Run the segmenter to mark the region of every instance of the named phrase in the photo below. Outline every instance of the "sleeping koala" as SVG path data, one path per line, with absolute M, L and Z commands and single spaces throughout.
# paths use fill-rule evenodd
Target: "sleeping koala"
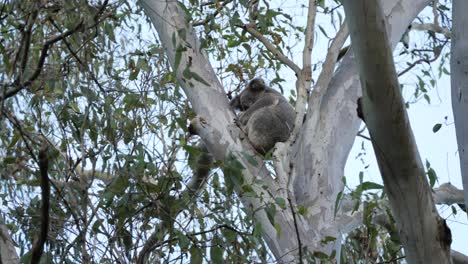
M 282 95 L 278 92 L 265 85 L 264 79 L 259 78 L 252 79 L 245 89 L 237 96 L 231 100 L 230 104 L 232 108 L 242 111 L 239 116 L 239 120 L 251 143 L 258 152 L 264 155 L 274 147 L 277 142 L 283 142 L 288 139 L 293 128 L 295 115 L 295 110 Z

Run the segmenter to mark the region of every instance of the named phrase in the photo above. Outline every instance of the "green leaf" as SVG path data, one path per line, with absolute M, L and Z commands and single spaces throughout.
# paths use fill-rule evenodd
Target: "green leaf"
M 245 152 L 241 152 L 242 156 L 252 165 L 254 166 L 258 166 L 259 163 L 258 162 L 255 158 L 255 157 Z
M 147 60 L 142 58 L 139 58 L 137 62 L 137 65 L 136 66 L 140 69 L 145 71 L 146 72 L 150 72 L 151 70 L 151 69 L 148 64 Z
M 176 234 L 175 234 L 178 239 L 179 243 L 179 245 L 182 251 L 185 252 L 188 248 L 190 244 L 190 240 L 188 239 L 186 235 L 180 232 L 176 232 Z
M 262 236 L 262 230 L 261 223 L 259 222 L 257 222 L 253 230 L 253 234 L 252 235 L 257 238 L 261 238 Z
M 317 251 L 313 253 L 314 257 L 315 257 L 321 260 L 326 260 L 330 257 L 328 255 L 322 252 L 319 252 Z
M 374 189 L 383 189 L 383 185 L 372 182 L 364 182 L 360 185 L 362 186 L 362 190 L 364 191 Z
M 273 204 L 268 205 L 270 206 L 266 206 L 265 210 L 267 214 L 267 216 L 271 224 L 273 225 L 275 222 L 274 218 L 276 214 L 276 206 Z
M 186 41 L 186 34 L 187 32 L 185 28 L 180 28 L 182 29 L 178 29 L 178 34 L 181 39 L 185 41 Z
M 307 213 L 307 209 L 306 207 L 302 205 L 298 205 L 297 208 L 297 213 L 300 215 L 305 216 Z
M 441 129 L 442 125 L 442 124 L 438 123 L 434 125 L 432 130 L 434 134 L 435 133 L 437 132 Z
M 223 262 L 223 250 L 218 246 L 212 246 L 210 249 L 210 258 L 211 263 L 218 264 L 222 264 Z
M 325 245 L 331 242 L 335 242 L 336 241 L 336 237 L 330 236 L 326 236 L 323 240 L 322 238 L 321 244 L 324 245 Z
M 424 98 L 427 102 L 428 104 L 432 103 L 430 101 L 430 96 L 429 98 L 428 94 L 424 94 L 423 96 Z
M 274 224 L 274 225 L 277 235 L 278 239 L 280 237 L 281 231 L 281 226 L 277 223 Z
M 319 24 L 319 30 L 324 34 L 326 38 L 329 38 L 327 34 L 325 29 L 321 26 Z
M 178 48 L 177 47 L 175 55 L 174 70 L 176 72 L 179 66 L 181 59 L 182 54 L 182 50 Z
M 194 72 L 192 72 L 192 77 L 199 82 L 200 82 L 206 85 L 206 86 L 210 86 L 207 82 L 196 73 Z
M 103 222 L 103 220 L 101 219 L 96 220 L 93 224 L 92 228 L 92 232 L 96 234 L 97 233 L 98 233 L 100 227 Z
M 427 172 L 428 178 L 429 176 L 430 186 L 432 187 L 434 186 L 437 179 L 436 171 L 431 168 L 429 168 Z
M 201 264 L 203 259 L 202 258 L 201 250 L 199 248 L 195 247 L 191 247 L 190 250 L 190 263 L 193 264 Z
M 275 201 L 278 206 L 282 209 L 284 209 L 282 210 L 286 209 L 286 204 L 285 199 L 281 198 L 282 197 L 279 197 L 275 198 Z
M 337 195 L 337 197 L 335 203 L 334 214 L 334 216 L 335 218 L 338 211 L 339 206 L 341 202 L 343 196 L 343 192 L 341 190 Z

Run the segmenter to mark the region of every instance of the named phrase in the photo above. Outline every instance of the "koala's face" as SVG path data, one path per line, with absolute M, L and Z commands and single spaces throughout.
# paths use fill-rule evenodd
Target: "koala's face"
M 245 89 L 240 95 L 240 110 L 243 111 L 247 110 L 249 108 L 260 98 L 261 94 L 260 92 L 255 92 Z

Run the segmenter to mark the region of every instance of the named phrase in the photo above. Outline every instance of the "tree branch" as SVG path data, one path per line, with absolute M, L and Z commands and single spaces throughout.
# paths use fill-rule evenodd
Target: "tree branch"
M 26 81 L 22 83 L 21 80 L 22 75 L 19 75 L 17 79 L 10 85 L 5 86 L 13 86 L 13 88 L 5 91 L 4 93 L 0 94 L 0 101 L 4 100 L 15 95 L 22 90 L 27 87 L 31 85 L 33 81 L 37 79 L 41 72 L 46 58 L 48 54 L 48 51 L 53 44 L 67 37 L 81 29 L 83 25 L 83 21 L 79 22 L 74 28 L 63 33 L 55 36 L 49 39 L 43 44 L 38 62 L 34 71 L 30 78 Z
M 423 23 L 425 24 L 417 23 L 412 23 L 411 26 L 411 30 L 427 31 L 431 31 L 437 33 L 443 34 L 446 38 L 451 38 L 452 34 L 452 33 L 449 29 L 445 28 L 442 27 L 437 24 L 431 23 Z
M 38 159 L 38 163 L 40 171 L 40 175 L 42 200 L 41 214 L 40 233 L 38 237 L 34 243 L 31 252 L 31 263 L 34 264 L 39 263 L 43 252 L 44 245 L 47 240 L 47 236 L 49 227 L 49 219 L 50 197 L 50 188 L 48 176 L 49 161 L 48 154 L 48 148 L 46 144 L 39 152 Z
M 243 28 L 261 42 L 276 58 L 289 67 L 294 71 L 296 75 L 300 75 L 299 74 L 301 70 L 295 63 L 286 56 L 279 50 L 266 38 L 259 32 L 255 29 L 255 25 L 249 24 L 244 24 Z

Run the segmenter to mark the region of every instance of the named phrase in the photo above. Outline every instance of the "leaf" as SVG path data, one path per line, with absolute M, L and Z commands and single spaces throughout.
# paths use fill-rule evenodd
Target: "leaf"
M 182 29 L 178 29 L 178 34 L 181 39 L 185 41 L 186 41 L 186 34 L 187 32 L 185 28 L 180 28 Z
M 281 226 L 277 223 L 274 224 L 274 225 L 277 235 L 278 239 L 280 237 L 281 231 Z
M 199 82 L 200 82 L 206 85 L 206 86 L 210 86 L 207 82 L 196 73 L 194 72 L 192 72 L 192 77 Z
M 324 34 L 326 38 L 329 38 L 327 34 L 325 29 L 319 25 L 319 30 Z
M 284 210 L 285 208 L 286 210 L 286 206 L 285 199 L 281 198 L 282 197 L 279 197 L 275 198 L 275 201 L 278 206 L 282 209 Z
M 178 68 L 181 60 L 182 52 L 185 51 L 181 48 L 180 44 L 176 49 L 175 58 L 174 67 L 174 71 L 177 71 Z
M 201 264 L 202 262 L 202 256 L 199 248 L 195 247 L 191 247 L 190 250 L 190 263 L 193 264 Z
M 434 134 L 435 133 L 437 132 L 441 129 L 442 125 L 442 124 L 438 123 L 434 125 L 432 130 Z
M 424 98 L 427 102 L 428 104 L 432 103 L 430 101 L 430 97 L 426 94 L 423 95 Z
M 330 236 L 326 236 L 323 240 L 322 238 L 321 244 L 324 245 L 325 245 L 331 242 L 335 242 L 336 241 L 336 237 Z
M 361 184 L 362 188 L 363 191 L 375 189 L 383 189 L 383 185 L 372 182 L 364 182 Z
M 334 216 L 335 218 L 338 211 L 339 205 L 340 205 L 343 194 L 343 193 L 341 190 L 337 195 L 337 197 L 335 203 L 334 214 Z
M 313 253 L 314 257 L 315 257 L 321 260 L 325 260 L 329 258 L 328 255 L 322 252 L 317 251 Z
M 101 219 L 99 219 L 95 221 L 92 227 L 92 232 L 96 234 L 97 233 L 98 233 L 100 227 L 103 222 L 103 220 Z
M 151 70 L 151 69 L 148 64 L 147 60 L 142 58 L 139 58 L 137 62 L 137 65 L 136 66 L 140 69 L 144 70 L 146 72 L 150 72 Z
M 257 238 L 261 238 L 262 236 L 262 227 L 260 222 L 261 221 L 257 222 L 253 230 L 253 234 L 252 235 Z
M 430 186 L 433 187 L 434 187 L 435 183 L 437 179 L 437 176 L 435 170 L 431 168 L 429 168 L 427 172 L 428 178 L 429 176 Z
M 222 264 L 223 262 L 223 250 L 218 246 L 212 246 L 210 249 L 210 253 L 211 263 L 218 264 Z
M 255 157 L 245 152 L 241 152 L 242 156 L 252 165 L 254 166 L 258 166 L 259 163 L 258 162 L 255 158 Z
M 266 206 L 265 210 L 267 214 L 267 216 L 271 224 L 274 225 L 275 221 L 274 218 L 276 214 L 276 206 L 273 204 L 268 205 L 270 206 Z

